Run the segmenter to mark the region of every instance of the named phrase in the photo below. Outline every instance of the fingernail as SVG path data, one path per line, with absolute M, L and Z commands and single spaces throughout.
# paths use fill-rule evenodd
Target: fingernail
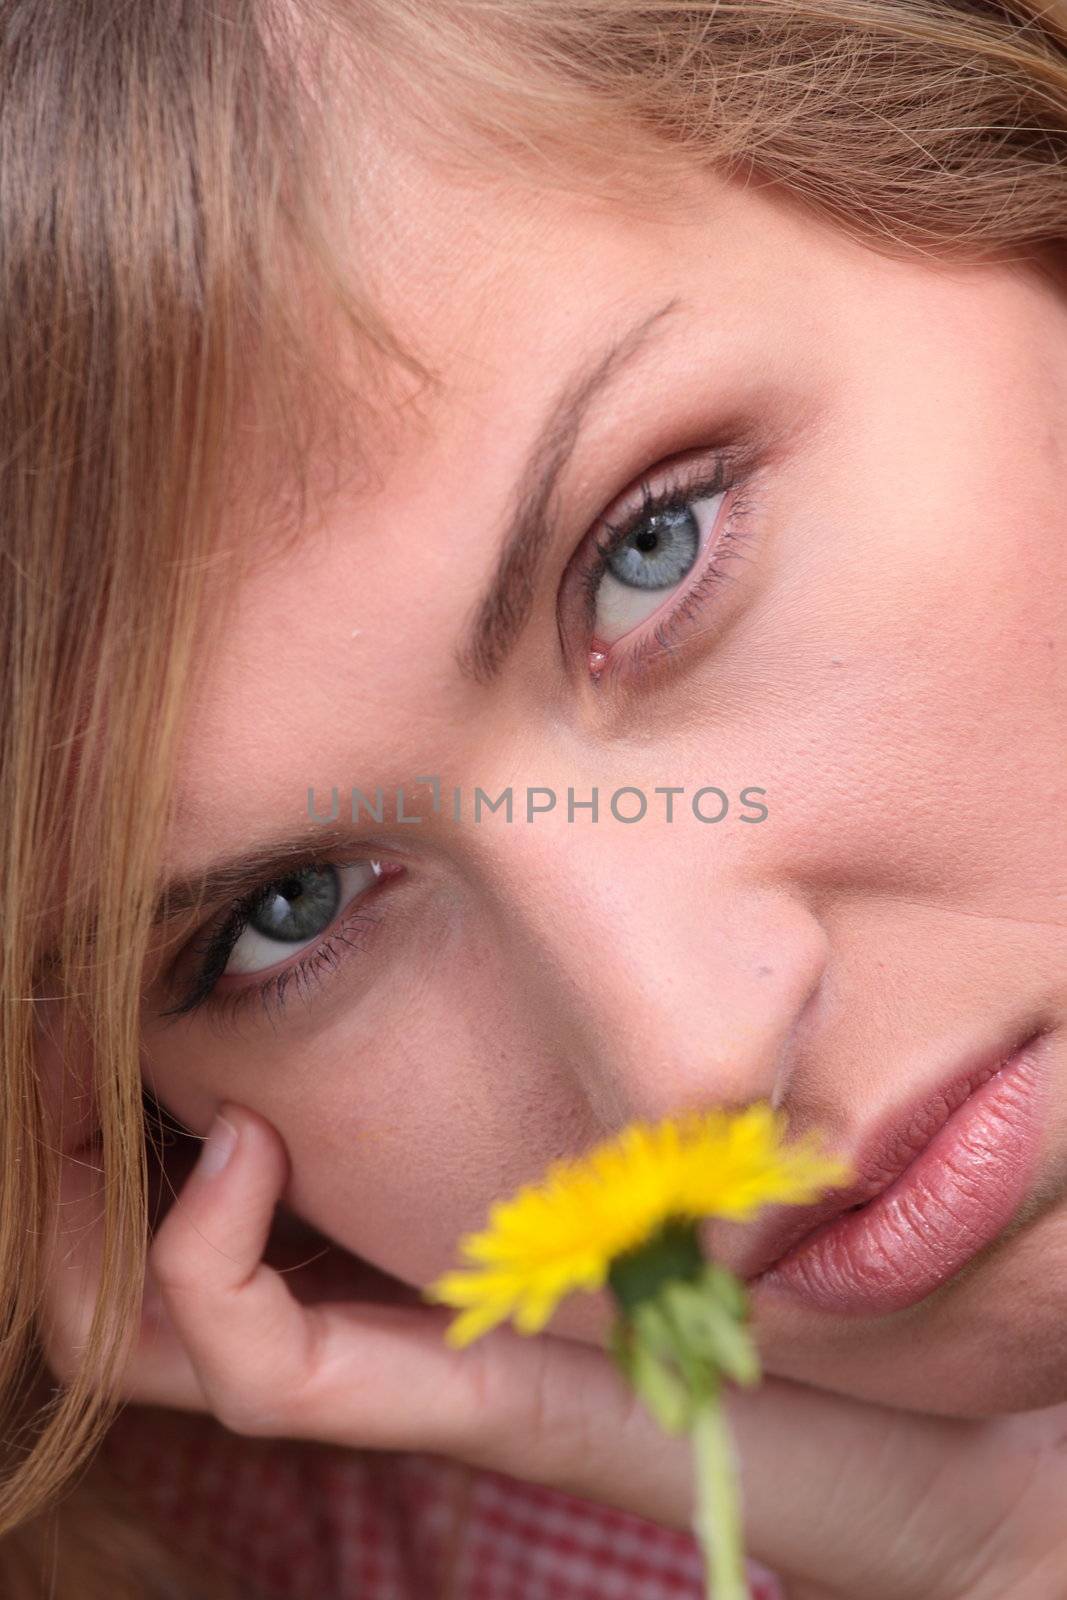
M 237 1130 L 221 1113 L 217 1113 L 203 1146 L 198 1162 L 199 1172 L 205 1176 L 212 1176 L 222 1170 L 227 1163 L 236 1145 L 238 1134 Z

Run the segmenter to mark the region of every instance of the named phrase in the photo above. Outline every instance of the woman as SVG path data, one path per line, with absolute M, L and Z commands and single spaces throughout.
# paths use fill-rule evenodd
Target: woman
M 189 1593 L 148 1546 L 106 1554 L 117 1514 L 86 1485 L 61 1511 L 53 1560 L 47 1513 L 104 1438 L 119 1401 L 204 1415 L 278 1459 L 306 1445 L 429 1454 L 687 1529 L 688 1450 L 628 1405 L 602 1347 L 611 1311 L 603 1296 L 568 1301 L 538 1341 L 500 1330 L 460 1357 L 444 1350 L 446 1312 L 417 1302 L 494 1198 L 633 1119 L 764 1097 L 862 1163 L 883 1202 L 815 1238 L 815 1213 L 711 1230 L 713 1250 L 749 1280 L 767 1384 L 730 1402 L 743 1467 L 748 1547 L 796 1599 L 1062 1595 L 1066 1590 L 1063 1295 L 1067 995 L 1063 471 L 1067 438 L 1067 28 L 1062 8 L 1030 0 L 561 0 L 170 5 L 143 0 L 133 12 L 23 4 L 4 21 L 5 619 L 4 1263 L 5 1595 Z M 147 1103 L 208 1145 L 195 1173 L 156 1152 Z M 144 1277 L 147 1178 L 181 1193 L 155 1228 Z M 280 1276 L 321 1234 L 333 1279 Z M 296 1239 L 269 1238 L 276 1203 Z

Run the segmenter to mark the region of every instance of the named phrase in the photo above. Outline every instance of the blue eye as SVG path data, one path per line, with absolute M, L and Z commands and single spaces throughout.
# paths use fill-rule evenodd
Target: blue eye
M 403 867 L 365 858 L 349 864 L 313 863 L 271 879 L 234 903 L 192 948 L 198 959 L 192 985 L 176 1006 L 160 1014 L 165 1017 L 185 1016 L 206 1003 L 235 1013 L 252 999 L 282 1003 L 284 992 L 292 981 L 305 982 L 318 967 L 336 967 L 343 949 L 358 949 L 359 939 L 381 920 L 362 908 L 381 882 L 403 871 Z M 261 981 L 216 992 L 220 980 L 270 974 Z M 294 962 L 291 957 L 303 952 L 304 960 Z
M 640 480 L 641 503 L 614 522 L 601 518 L 608 536 L 594 542 L 593 554 L 579 556 L 577 581 L 582 597 L 589 670 L 594 679 L 642 671 L 654 657 L 670 655 L 687 621 L 718 597 L 727 564 L 740 554 L 748 536 L 739 524 L 752 506 L 743 487 L 752 472 L 752 452 L 743 449 L 694 464 L 675 465 L 667 481 L 653 489 L 648 479 Z
M 710 497 L 690 497 L 683 505 L 669 504 L 645 512 L 624 539 L 606 557 L 604 570 L 595 594 L 594 629 L 597 639 L 608 644 L 616 642 L 659 610 L 669 592 L 683 583 L 695 565 L 714 528 L 726 494 L 722 491 Z
M 616 548 L 607 561 L 607 571 L 626 586 L 653 589 L 669 587 L 681 580 L 692 566 L 700 545 L 699 530 L 691 506 L 670 508 L 653 514 L 639 529 L 627 536 L 627 541 Z
M 334 920 L 343 901 L 373 885 L 381 871 L 377 862 L 368 861 L 340 869 L 332 865 L 309 867 L 269 884 L 260 898 L 248 908 L 245 929 L 232 946 L 224 974 L 253 973 L 271 967 L 321 936 Z

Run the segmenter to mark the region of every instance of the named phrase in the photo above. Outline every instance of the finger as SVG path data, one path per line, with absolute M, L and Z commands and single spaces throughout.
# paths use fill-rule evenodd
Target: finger
M 445 1410 L 432 1390 L 456 1374 L 455 1354 L 443 1345 L 443 1331 L 451 1317 L 445 1308 L 354 1303 L 305 1305 L 295 1297 L 287 1277 L 263 1260 L 275 1209 L 288 1179 L 288 1160 L 279 1136 L 264 1119 L 244 1107 L 224 1106 L 202 1157 L 156 1234 L 149 1262 L 171 1322 L 186 1349 L 211 1410 L 232 1431 L 337 1441 L 351 1446 L 425 1448 Z M 225 1166 L 216 1163 L 230 1145 Z
M 197 1162 L 156 1233 L 148 1260 L 162 1305 L 189 1358 L 210 1409 L 223 1421 L 241 1432 L 260 1385 L 285 1389 L 307 1361 L 308 1319 L 279 1273 L 262 1261 L 275 1208 L 288 1173 L 287 1158 L 278 1136 L 263 1120 L 246 1111 L 227 1108 L 219 1114 Z M 215 1169 L 229 1155 L 225 1169 Z
M 1015 1447 L 1000 1424 L 911 1414 L 772 1377 L 751 1391 L 727 1387 L 726 1405 L 740 1485 L 745 1547 L 751 1557 L 788 1579 L 790 1600 L 958 1600 L 1002 1600 L 1005 1574 L 1036 1570 L 1049 1543 L 1048 1474 L 1034 1473 L 1034 1451 L 1024 1435 Z M 474 1462 L 688 1531 L 692 1526 L 695 1486 L 692 1450 L 687 1438 L 669 1437 L 653 1425 L 643 1405 L 612 1378 L 600 1352 L 576 1344 L 562 1361 L 558 1350 L 570 1341 L 543 1336 L 532 1342 L 544 1361 L 533 1390 L 516 1390 L 509 1409 L 507 1390 L 519 1377 L 518 1367 L 498 1375 L 505 1388 L 488 1402 L 495 1424 L 486 1449 L 476 1449 Z M 1061 1470 L 1051 1494 L 1062 1494 L 1064 1475 Z
M 99 1303 L 103 1246 L 104 1187 L 100 1156 L 90 1145 L 63 1155 L 56 1212 L 50 1220 L 40 1316 L 40 1335 L 45 1362 L 57 1380 L 70 1384 L 85 1362 L 93 1319 Z M 127 1358 L 110 1390 L 132 1401 L 199 1411 L 207 1410 L 206 1400 L 191 1363 L 168 1318 L 149 1271 L 145 1278 L 140 1323 L 127 1340 Z

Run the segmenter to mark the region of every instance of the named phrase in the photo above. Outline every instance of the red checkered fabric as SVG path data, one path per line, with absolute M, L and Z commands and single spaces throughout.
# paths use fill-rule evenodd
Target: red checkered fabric
M 490 1472 L 470 1472 L 445 1458 L 413 1453 L 362 1452 L 293 1441 L 260 1440 L 227 1433 L 203 1416 L 129 1405 L 114 1424 L 102 1450 L 107 1463 L 184 1553 L 212 1558 L 238 1577 L 247 1600 L 704 1600 L 702 1557 L 694 1536 L 572 1496 Z M 769 1572 L 751 1564 L 752 1600 L 786 1600 L 784 1589 Z

